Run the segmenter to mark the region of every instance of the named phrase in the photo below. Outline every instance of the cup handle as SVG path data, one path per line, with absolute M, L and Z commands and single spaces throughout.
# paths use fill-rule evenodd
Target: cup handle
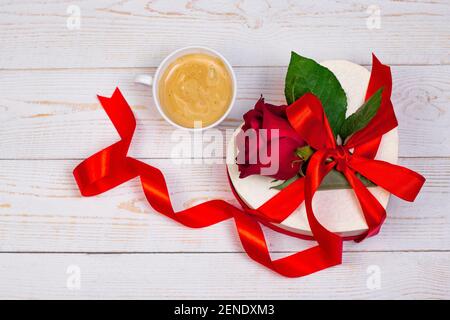
M 152 86 L 153 82 L 153 77 L 149 75 L 141 74 L 136 76 L 134 82 L 137 83 L 144 84 L 142 85 Z

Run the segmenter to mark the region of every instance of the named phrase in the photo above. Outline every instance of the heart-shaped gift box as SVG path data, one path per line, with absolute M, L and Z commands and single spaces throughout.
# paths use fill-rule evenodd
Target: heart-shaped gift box
M 351 188 L 343 188 L 331 190 L 319 190 L 314 198 L 313 207 L 318 219 L 327 229 L 344 237 L 357 236 L 367 231 L 367 224 L 355 194 Z M 227 149 L 227 166 L 229 177 L 236 194 L 250 209 L 256 209 L 281 191 L 273 188 L 274 184 L 273 178 L 260 175 L 253 175 L 243 178 L 239 178 L 239 169 L 235 160 L 237 155 L 236 136 L 242 127 L 238 127 L 229 142 Z M 332 71 L 340 83 L 347 97 L 347 117 L 358 109 L 364 102 L 371 73 L 363 66 L 344 60 L 328 60 L 320 64 Z M 293 213 L 280 223 L 275 225 L 288 231 L 308 236 L 312 235 L 308 222 L 304 202 Z M 398 132 L 396 128 L 383 135 L 375 159 L 397 164 L 398 159 Z M 368 188 L 384 208 L 386 208 L 390 197 L 390 193 L 377 185 Z

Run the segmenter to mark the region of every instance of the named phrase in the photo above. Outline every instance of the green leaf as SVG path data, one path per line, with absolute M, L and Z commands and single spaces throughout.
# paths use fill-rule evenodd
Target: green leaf
M 348 182 L 345 176 L 340 172 L 334 169 L 333 169 L 325 176 L 319 188 L 319 190 L 323 190 L 346 189 L 350 189 L 351 187 Z M 366 187 L 371 187 L 376 186 L 374 183 L 369 180 L 358 173 L 356 173 L 356 175 Z
M 307 161 L 309 158 L 314 152 L 312 148 L 309 146 L 307 145 L 296 149 L 296 151 L 295 152 L 298 157 L 304 161 Z
M 339 133 L 343 141 L 352 134 L 362 129 L 367 126 L 367 125 L 377 113 L 379 109 L 381 103 L 382 95 L 382 88 L 381 88 L 373 94 L 358 110 L 347 118 L 344 122 Z
M 283 189 L 301 177 L 301 176 L 297 174 L 293 177 L 284 181 L 284 182 L 278 185 L 270 187 L 270 189 L 282 190 Z
M 335 136 L 340 132 L 340 129 L 345 119 L 345 115 L 347 107 L 347 99 L 345 93 L 335 75 L 328 69 L 322 66 L 313 60 L 301 56 L 291 51 L 291 57 L 285 81 L 285 95 L 287 103 L 291 104 L 306 93 L 310 92 L 319 98 L 322 104 L 330 125 Z
M 327 174 L 320 185 L 319 190 L 327 190 L 346 189 L 350 189 L 351 187 L 348 182 L 344 175 L 340 172 L 334 169 Z M 269 188 L 272 189 L 281 190 L 285 188 L 298 179 L 301 178 L 301 175 L 297 175 L 277 185 Z M 377 186 L 368 179 L 356 172 L 356 175 L 366 187 L 372 187 Z

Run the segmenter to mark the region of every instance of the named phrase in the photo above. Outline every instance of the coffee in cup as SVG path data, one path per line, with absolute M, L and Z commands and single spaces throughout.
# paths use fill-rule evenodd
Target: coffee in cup
M 209 128 L 221 122 L 229 112 L 236 96 L 236 80 L 230 65 L 223 57 L 213 50 L 201 47 L 190 47 L 176 51 L 164 60 L 156 72 L 153 87 L 153 92 L 156 105 L 165 119 L 176 126 L 188 129 Z M 135 81 L 151 85 L 154 80 L 148 76 L 139 76 Z

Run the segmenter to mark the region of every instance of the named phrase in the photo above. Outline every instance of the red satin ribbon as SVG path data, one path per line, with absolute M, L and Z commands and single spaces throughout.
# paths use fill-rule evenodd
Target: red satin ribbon
M 178 212 L 173 210 L 164 176 L 160 170 L 128 156 L 127 155 L 136 124 L 132 111 L 118 88 L 111 98 L 97 97 L 120 135 L 121 140 L 85 160 L 74 169 L 74 176 L 83 197 L 100 194 L 136 177 L 140 177 L 145 196 L 154 209 L 188 227 L 201 228 L 209 226 L 230 218 L 234 219 L 239 236 L 244 249 L 251 258 L 270 269 L 284 276 L 291 277 L 304 276 L 341 263 L 342 253 L 342 238 L 323 227 L 315 217 L 312 208 L 312 199 L 324 176 L 334 167 L 343 172 L 355 192 L 363 210 L 369 229 L 359 240 L 377 233 L 385 217 L 384 209 L 354 174 L 358 172 L 392 193 L 408 201 L 413 201 L 425 180 L 422 176 L 408 169 L 381 161 L 373 160 L 382 135 L 398 125 L 390 102 L 391 82 L 389 67 L 382 65 L 375 57 L 366 99 L 380 87 L 384 86 L 383 96 L 380 111 L 366 128 L 354 134 L 344 146 L 337 146 L 319 100 L 310 94 L 305 95 L 288 108 L 288 118 L 292 125 L 309 144 L 317 150 L 310 160 L 305 178 L 297 180 L 256 210 L 252 210 L 242 203 L 244 210 L 239 209 L 222 200 L 212 200 Z M 270 223 L 282 221 L 300 205 L 305 200 L 308 221 L 317 244 L 316 246 L 280 259 L 272 260 L 259 222 L 281 232 L 292 235 L 288 232 L 274 226 Z M 354 149 L 353 155 L 349 149 Z

